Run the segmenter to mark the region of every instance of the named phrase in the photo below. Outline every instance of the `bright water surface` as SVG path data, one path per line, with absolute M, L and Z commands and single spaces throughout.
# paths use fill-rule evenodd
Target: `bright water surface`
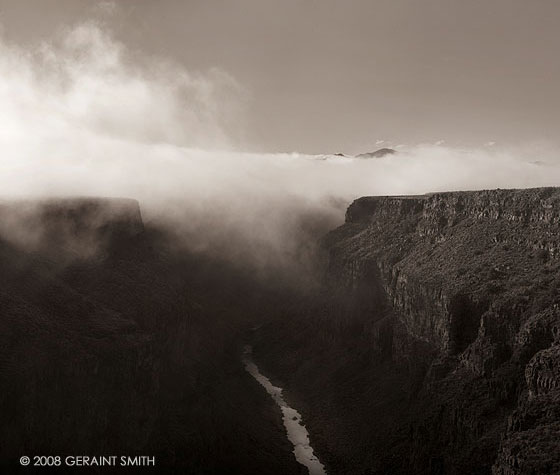
M 246 370 L 265 388 L 268 393 L 275 401 L 281 409 L 283 416 L 283 422 L 287 432 L 287 436 L 294 447 L 294 453 L 297 461 L 302 465 L 306 466 L 310 475 L 327 475 L 324 467 L 314 453 L 313 449 L 310 444 L 308 431 L 302 423 L 301 416 L 298 411 L 290 407 L 283 398 L 282 393 L 282 388 L 274 386 L 267 377 L 261 374 L 257 366 L 252 359 L 252 350 L 251 346 L 247 345 L 244 350 L 243 361 Z

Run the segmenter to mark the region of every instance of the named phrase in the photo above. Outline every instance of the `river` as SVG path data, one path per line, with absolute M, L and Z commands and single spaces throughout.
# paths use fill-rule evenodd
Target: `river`
M 308 431 L 302 423 L 302 418 L 298 411 L 287 404 L 282 395 L 282 388 L 274 386 L 268 378 L 261 373 L 252 358 L 252 347 L 248 345 L 244 348 L 243 361 L 246 371 L 250 373 L 265 389 L 278 405 L 282 411 L 283 421 L 289 441 L 293 444 L 294 448 L 293 452 L 297 461 L 308 469 L 309 475 L 326 475 L 325 468 L 314 454 L 313 449 L 310 444 Z

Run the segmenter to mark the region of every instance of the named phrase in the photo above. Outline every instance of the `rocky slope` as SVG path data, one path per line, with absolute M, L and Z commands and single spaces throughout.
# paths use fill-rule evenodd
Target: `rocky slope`
M 323 242 L 329 261 L 324 293 L 293 304 L 282 320 L 270 323 L 257 337 L 256 354 L 273 374 L 277 374 L 294 398 L 301 398 L 317 451 L 333 473 L 499 474 L 560 473 L 559 403 L 560 391 L 560 301 L 560 188 L 443 193 L 412 197 L 367 197 L 356 200 L 347 210 L 345 224 L 328 235 Z

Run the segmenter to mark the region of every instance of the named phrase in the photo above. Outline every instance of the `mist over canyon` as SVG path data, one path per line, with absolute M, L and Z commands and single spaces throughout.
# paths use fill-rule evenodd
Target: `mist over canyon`
M 250 136 L 252 89 L 224 68 L 190 69 L 179 61 L 142 52 L 120 40 L 107 24 L 117 4 L 101 2 L 90 20 L 74 23 L 39 41 L 16 44 L 5 35 L 0 38 L 0 377 L 1 386 L 0 467 L 7 473 L 30 473 L 44 468 L 22 466 L 22 457 L 59 456 L 62 473 L 66 456 L 154 456 L 157 473 L 272 475 L 321 474 L 515 475 L 560 474 L 560 155 L 552 140 L 510 145 L 490 141 L 474 146 L 447 145 L 443 139 L 409 144 L 369 138 L 372 148 L 316 152 L 267 152 Z M 119 473 L 122 467 L 89 467 L 93 473 Z
M 67 28 L 51 38 L 24 48 L 4 40 L 0 45 L 0 69 L 2 173 L 0 177 L 1 197 L 10 198 L 82 196 L 123 197 L 140 200 L 145 221 L 155 221 L 178 233 L 178 242 L 193 249 L 208 249 L 249 260 L 260 267 L 301 260 L 310 221 L 321 227 L 322 234 L 342 222 L 346 205 L 359 196 L 413 194 L 440 191 L 556 185 L 560 172 L 557 150 L 552 144 L 530 144 L 515 149 L 497 145 L 465 149 L 436 144 L 409 145 L 397 149 L 399 153 L 366 160 L 331 154 L 269 153 L 243 152 L 244 109 L 250 95 L 238 81 L 223 71 L 192 72 L 169 60 L 151 56 L 143 57 L 115 38 L 101 20 L 92 20 Z

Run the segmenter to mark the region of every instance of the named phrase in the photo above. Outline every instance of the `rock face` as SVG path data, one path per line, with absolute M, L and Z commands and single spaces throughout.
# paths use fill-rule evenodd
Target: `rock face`
M 351 286 L 361 279 L 360 268 L 376 266 L 384 290 L 392 306 L 396 323 L 403 326 L 407 337 L 427 343 L 437 351 L 436 365 L 442 359 L 455 359 L 450 372 L 468 371 L 465 380 L 471 376 L 483 378 L 479 386 L 488 385 L 488 393 L 483 395 L 499 404 L 518 399 L 523 409 L 532 398 L 549 397 L 560 389 L 560 347 L 558 341 L 560 314 L 558 309 L 560 226 L 560 189 L 549 188 L 528 190 L 500 190 L 435 194 L 421 197 L 361 198 L 348 208 L 346 225 L 329 236 L 331 275 L 344 285 Z M 547 449 L 538 456 L 559 470 L 560 440 L 550 424 L 542 422 L 524 428 L 526 445 L 520 448 L 514 461 L 500 457 L 494 466 L 493 473 L 530 473 L 539 441 Z M 487 436 L 484 419 L 471 421 L 476 425 L 471 430 Z M 398 351 L 392 355 L 395 361 L 405 352 L 402 342 L 393 342 Z M 518 434 L 510 430 L 501 444 L 507 446 Z M 549 452 L 551 445 L 557 447 L 555 452 Z M 432 376 L 436 367 L 431 363 Z M 473 417 L 467 413 L 458 417 Z
M 366 262 L 373 261 L 379 270 L 387 295 L 410 335 L 430 343 L 449 355 L 463 351 L 477 336 L 481 329 L 488 334 L 490 308 L 503 301 L 503 296 L 513 294 L 511 285 L 530 284 L 530 277 L 551 280 L 560 244 L 560 193 L 555 189 L 505 190 L 437 194 L 421 197 L 400 197 L 363 198 L 354 202 L 347 211 L 346 225 L 330 237 L 332 275 L 344 280 L 360 278 L 358 269 Z M 352 230 L 356 231 L 350 238 L 337 242 L 337 236 Z M 523 276 L 527 282 L 519 282 Z
M 354 426 L 354 432 L 364 435 L 356 426 L 371 423 L 369 435 L 371 452 L 385 455 L 376 457 L 362 454 L 351 465 L 342 461 L 342 448 L 335 444 L 328 447 L 333 456 L 321 454 L 321 443 L 314 443 L 320 455 L 338 473 L 496 474 L 560 473 L 560 448 L 558 406 L 560 394 L 560 250 L 560 188 L 443 193 L 405 197 L 367 197 L 356 200 L 347 210 L 346 223 L 323 239 L 328 258 L 326 292 L 317 299 L 329 302 L 322 318 L 313 317 L 322 334 L 331 332 L 331 351 L 346 351 L 344 367 L 348 378 L 368 386 L 373 373 L 378 394 L 325 402 L 321 409 L 308 408 L 311 425 L 336 420 L 336 432 L 353 433 L 334 413 L 341 411 Z M 335 363 L 321 356 L 328 348 L 311 329 L 304 329 L 298 338 L 314 351 L 299 350 L 310 370 L 278 365 L 273 369 L 284 375 L 293 391 L 313 391 L 313 371 L 321 372 L 322 384 L 335 378 L 320 368 Z M 268 353 L 276 350 L 275 360 L 287 350 L 280 345 L 261 349 L 261 358 L 275 365 Z M 392 428 L 382 426 L 388 409 L 372 409 L 389 407 L 387 397 L 393 399 Z M 388 384 L 400 385 L 407 395 L 401 398 L 392 391 L 379 395 Z M 353 404 L 372 419 L 353 418 L 346 405 Z M 351 357 L 352 349 L 360 353 L 368 350 L 368 364 Z M 301 304 L 307 313 L 319 313 L 316 303 Z M 398 382 L 386 383 L 390 375 L 402 374 Z M 360 441 L 351 439 L 348 443 L 360 448 Z M 353 331 L 361 332 L 360 338 L 349 335 Z M 319 436 L 327 439 L 334 435 L 329 432 Z

